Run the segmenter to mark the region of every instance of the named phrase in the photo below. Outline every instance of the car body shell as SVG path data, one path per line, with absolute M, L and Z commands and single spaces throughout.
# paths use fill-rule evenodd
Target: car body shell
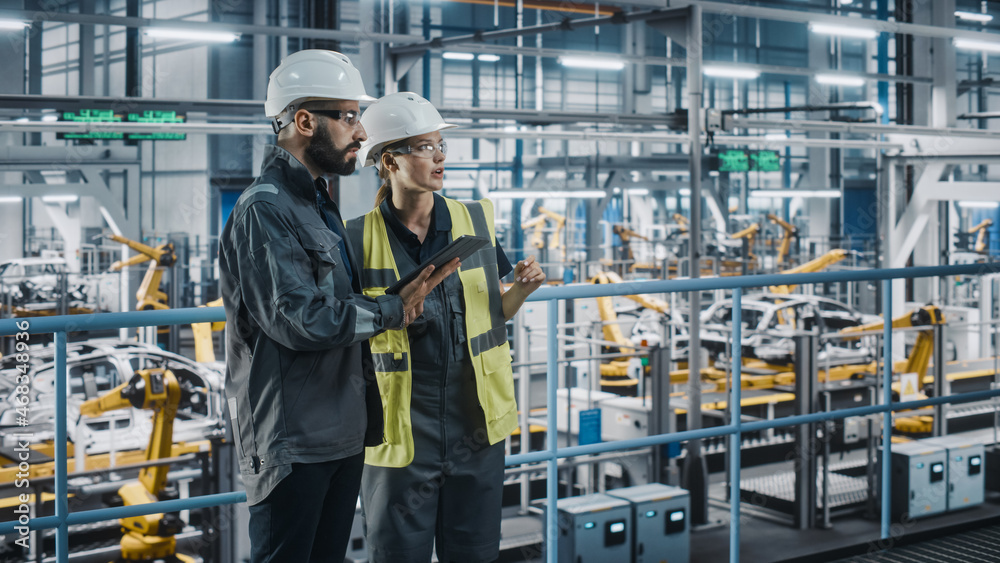
M 880 317 L 863 314 L 836 300 L 811 295 L 765 293 L 744 296 L 741 309 L 743 333 L 741 345 L 744 357 L 758 358 L 775 363 L 791 363 L 794 352 L 793 334 L 817 330 L 819 334 L 830 334 L 846 328 L 878 321 Z M 701 343 L 713 356 L 725 356 L 731 337 L 733 299 L 725 299 L 713 304 L 701 314 Z M 819 351 L 819 361 L 831 365 L 869 362 L 873 353 L 868 339 L 857 340 L 824 339 Z
M 201 364 L 151 345 L 122 340 L 93 340 L 67 345 L 67 369 L 69 396 L 67 402 L 67 434 L 69 439 L 89 454 L 141 449 L 147 446 L 152 428 L 153 411 L 129 408 L 107 412 L 95 417 L 80 416 L 79 408 L 84 401 L 101 396 L 122 383 L 129 381 L 137 370 L 159 367 L 169 368 L 181 383 L 192 392 L 179 407 L 173 426 L 173 442 L 201 440 L 224 435 L 223 398 L 223 373 L 209 364 Z M 34 441 L 54 439 L 55 423 L 55 380 L 54 347 L 29 348 L 31 386 L 27 425 L 23 425 L 13 400 L 15 396 L 15 377 L 22 373 L 16 369 L 16 355 L 9 355 L 0 360 L 0 443 L 4 448 L 14 446 L 15 434 L 32 432 Z

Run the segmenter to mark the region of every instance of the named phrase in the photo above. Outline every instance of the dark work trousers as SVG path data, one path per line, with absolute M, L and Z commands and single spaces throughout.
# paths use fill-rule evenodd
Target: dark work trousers
M 371 563 L 429 563 L 436 542 L 437 558 L 443 563 L 469 563 L 494 561 L 498 556 L 505 447 L 503 441 L 490 446 L 485 428 L 484 415 L 477 396 L 475 377 L 467 349 L 459 275 L 449 277 L 425 299 L 423 316 L 409 330 L 413 371 L 412 392 L 410 409 L 415 451 L 412 464 L 401 468 L 366 466 L 362 481 L 362 507 Z
M 364 453 L 344 459 L 317 463 L 297 463 L 292 465 L 292 473 L 281 480 L 263 502 L 249 507 L 250 517 L 249 526 L 251 542 L 251 563 L 290 563 L 294 562 L 325 563 L 343 563 L 357 504 Z

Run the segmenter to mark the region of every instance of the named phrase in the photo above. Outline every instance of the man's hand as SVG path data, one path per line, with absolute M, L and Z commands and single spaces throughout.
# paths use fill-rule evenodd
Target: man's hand
M 424 299 L 436 286 L 460 267 L 460 259 L 456 258 L 436 271 L 434 266 L 429 266 L 420 273 L 416 279 L 405 286 L 399 293 L 402 300 L 408 324 L 413 322 L 423 311 Z
M 515 278 L 514 285 L 518 287 L 523 291 L 525 295 L 529 295 L 545 282 L 546 277 L 542 269 L 536 260 L 534 255 L 531 255 L 524 260 L 518 262 L 514 268 L 514 274 Z

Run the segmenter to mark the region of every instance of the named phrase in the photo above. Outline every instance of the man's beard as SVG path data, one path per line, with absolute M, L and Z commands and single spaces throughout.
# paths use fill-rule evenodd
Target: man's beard
M 344 176 L 352 174 L 355 169 L 357 158 L 348 159 L 347 155 L 351 150 L 360 148 L 360 143 L 356 142 L 341 149 L 335 147 L 325 122 L 319 124 L 311 141 L 305 150 L 306 154 L 321 171 L 326 174 L 334 174 Z

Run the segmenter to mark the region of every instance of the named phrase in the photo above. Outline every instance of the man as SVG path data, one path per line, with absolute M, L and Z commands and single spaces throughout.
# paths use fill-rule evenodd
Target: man
M 402 328 L 422 312 L 424 296 L 459 265 L 457 260 L 433 274 L 430 267 L 400 293 L 371 299 L 361 294 L 358 265 L 351 253 L 338 208 L 330 199 L 323 174 L 349 175 L 355 170 L 356 152 L 367 136 L 359 121 L 359 101 L 368 101 L 359 73 L 346 56 L 333 51 L 307 50 L 289 55 L 270 76 L 265 109 L 278 136 L 277 145 L 267 145 L 259 178 L 239 197 L 220 239 L 220 278 L 227 319 L 227 399 L 242 478 L 248 492 L 252 562 L 343 561 L 357 501 L 365 446 L 382 443 L 382 409 L 366 340 L 384 330 Z

